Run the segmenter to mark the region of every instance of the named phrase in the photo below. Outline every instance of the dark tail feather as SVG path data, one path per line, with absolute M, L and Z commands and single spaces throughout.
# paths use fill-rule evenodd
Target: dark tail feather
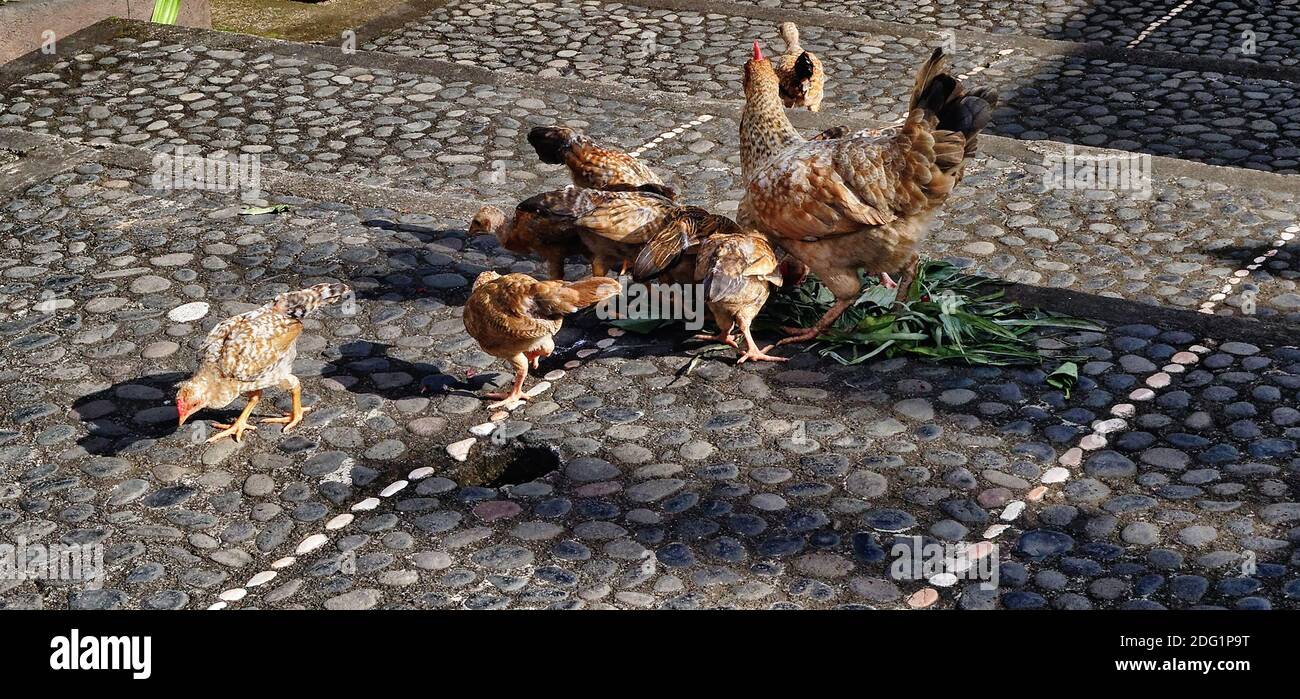
M 726 273 L 715 266 L 706 278 L 704 291 L 706 300 L 710 302 L 716 302 L 723 301 L 735 295 L 744 289 L 745 278 Z
M 644 281 L 658 275 L 673 265 L 692 247 L 698 243 L 691 234 L 691 227 L 684 221 L 680 221 L 673 226 L 658 233 L 646 243 L 638 254 L 632 268 L 633 278 L 638 281 Z
M 528 141 L 536 151 L 541 161 L 547 164 L 565 164 L 565 154 L 570 146 L 576 134 L 573 130 L 562 127 L 534 127 L 528 134 Z
M 965 138 L 965 155 L 974 155 L 977 136 L 989 123 L 998 100 L 997 92 L 991 88 L 979 87 L 966 90 L 958 80 L 947 72 L 947 60 L 941 48 L 936 48 L 931 56 L 918 72 L 911 99 L 909 118 L 933 116 L 937 121 L 935 129 L 962 133 Z
M 607 191 L 634 191 L 655 194 L 663 197 L 669 200 L 674 200 L 676 197 L 675 189 L 666 185 L 651 183 L 646 183 L 638 185 L 620 183 L 618 184 L 612 184 L 603 188 Z

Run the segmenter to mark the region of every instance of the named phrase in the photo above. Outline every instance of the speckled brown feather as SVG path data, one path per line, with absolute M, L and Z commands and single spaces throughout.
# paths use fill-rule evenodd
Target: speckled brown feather
M 672 198 L 675 194 L 651 169 L 629 154 L 599 145 L 589 137 L 564 127 L 536 127 L 530 131 L 528 138 L 544 163 L 563 163 L 569 169 L 574 185 L 578 187 L 617 191 L 635 191 L 642 188 Z
M 335 302 L 344 297 L 350 290 L 342 284 L 320 284 L 309 288 L 281 294 L 266 305 L 230 318 L 215 326 L 206 337 L 200 351 L 200 366 L 191 380 L 212 407 L 224 406 L 241 394 L 278 385 L 289 379 L 296 354 L 296 341 L 303 329 L 301 319 L 322 305 Z
M 503 358 L 509 358 L 535 348 L 561 330 L 563 316 L 620 293 L 618 280 L 605 277 L 593 277 L 573 282 L 557 280 L 539 281 L 525 274 L 500 275 L 492 271 L 485 271 L 475 280 L 472 292 L 463 310 L 463 320 L 466 330 L 488 354 Z

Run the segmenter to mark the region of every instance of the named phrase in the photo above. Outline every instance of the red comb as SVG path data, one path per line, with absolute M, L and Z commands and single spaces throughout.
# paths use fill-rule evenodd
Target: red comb
M 753 46 L 753 60 L 758 61 L 764 60 L 763 58 L 759 44 L 759 42 L 755 39 Z

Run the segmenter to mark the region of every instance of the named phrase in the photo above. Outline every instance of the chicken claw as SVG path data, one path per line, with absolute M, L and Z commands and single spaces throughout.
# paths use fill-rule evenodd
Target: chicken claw
M 241 416 L 241 418 L 230 424 L 224 423 L 213 423 L 214 427 L 222 429 L 222 431 L 214 435 L 206 440 L 207 443 L 212 443 L 229 436 L 237 443 L 242 443 L 242 435 L 244 431 L 255 431 L 257 427 L 248 423 L 245 417 Z
M 743 364 L 746 360 L 762 361 L 785 362 L 790 358 L 775 356 L 766 353 L 776 345 L 769 345 L 760 351 L 752 335 L 748 320 L 746 319 L 741 324 L 742 333 L 746 342 L 746 349 L 737 360 L 737 364 Z
M 236 443 L 242 443 L 242 433 L 247 430 L 256 430 L 256 426 L 248 424 L 248 419 L 256 405 L 260 402 L 262 391 L 258 390 L 250 394 L 246 405 L 240 415 L 234 423 L 213 423 L 213 426 L 224 430 L 207 439 L 207 443 L 213 443 L 230 435 Z
M 699 334 L 692 336 L 692 340 L 711 341 L 720 342 L 734 348 L 738 348 L 738 343 L 730 333 L 721 331 L 717 335 L 707 334 Z
M 292 410 L 290 415 L 279 417 L 264 418 L 259 422 L 266 423 L 284 423 L 281 433 L 287 432 L 301 421 L 306 411 L 310 410 L 310 408 L 303 407 L 301 403 L 301 393 L 299 384 L 295 381 L 291 386 L 292 402 Z
M 501 399 L 496 402 L 490 404 L 486 407 L 490 410 L 510 405 L 529 400 L 528 396 L 520 390 L 509 392 L 494 392 L 485 394 L 485 397 L 491 399 Z
M 777 346 L 789 344 L 794 344 L 814 340 L 823 332 L 821 328 L 816 326 L 808 328 L 783 327 L 780 329 L 788 335 L 776 343 Z
M 736 364 L 743 364 L 746 360 L 762 361 L 785 362 L 789 361 L 789 357 L 782 357 L 767 354 L 767 351 L 772 349 L 776 345 L 770 345 L 760 350 L 751 345 L 738 359 Z
M 264 418 L 259 422 L 266 423 L 283 423 L 284 427 L 280 430 L 283 433 L 287 432 L 292 428 L 300 423 L 304 414 L 312 408 L 303 407 L 298 413 L 279 417 L 274 417 Z

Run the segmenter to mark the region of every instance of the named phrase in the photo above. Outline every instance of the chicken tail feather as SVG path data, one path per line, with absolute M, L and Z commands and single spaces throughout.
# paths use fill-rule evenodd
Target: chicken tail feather
M 589 277 L 584 279 L 571 282 L 540 282 L 534 297 L 537 309 L 543 317 L 557 318 L 621 294 L 622 288 L 618 280 L 608 277 Z
M 277 296 L 273 302 L 276 311 L 292 318 L 301 319 L 321 306 L 337 302 L 351 292 L 350 287 L 339 283 L 325 283 L 299 290 L 284 293 Z
M 641 281 L 654 277 L 670 267 L 689 249 L 699 242 L 691 235 L 691 227 L 683 220 L 662 231 L 647 241 L 635 259 L 632 270 L 634 280 Z
M 786 53 L 788 54 L 802 51 L 798 27 L 794 22 L 783 22 L 780 26 L 780 31 L 782 38 L 786 45 Z
M 973 155 L 976 147 L 976 135 L 989 124 L 999 97 L 993 88 L 981 87 L 965 90 L 957 78 L 948 73 L 947 57 L 941 48 L 936 48 L 929 59 L 918 71 L 911 98 L 909 119 L 934 119 L 934 129 L 946 131 L 959 132 L 965 137 L 964 150 L 965 155 Z
M 536 127 L 530 130 L 527 139 L 537 153 L 540 160 L 546 164 L 564 164 L 566 160 L 566 153 L 579 135 L 571 129 L 560 127 Z

